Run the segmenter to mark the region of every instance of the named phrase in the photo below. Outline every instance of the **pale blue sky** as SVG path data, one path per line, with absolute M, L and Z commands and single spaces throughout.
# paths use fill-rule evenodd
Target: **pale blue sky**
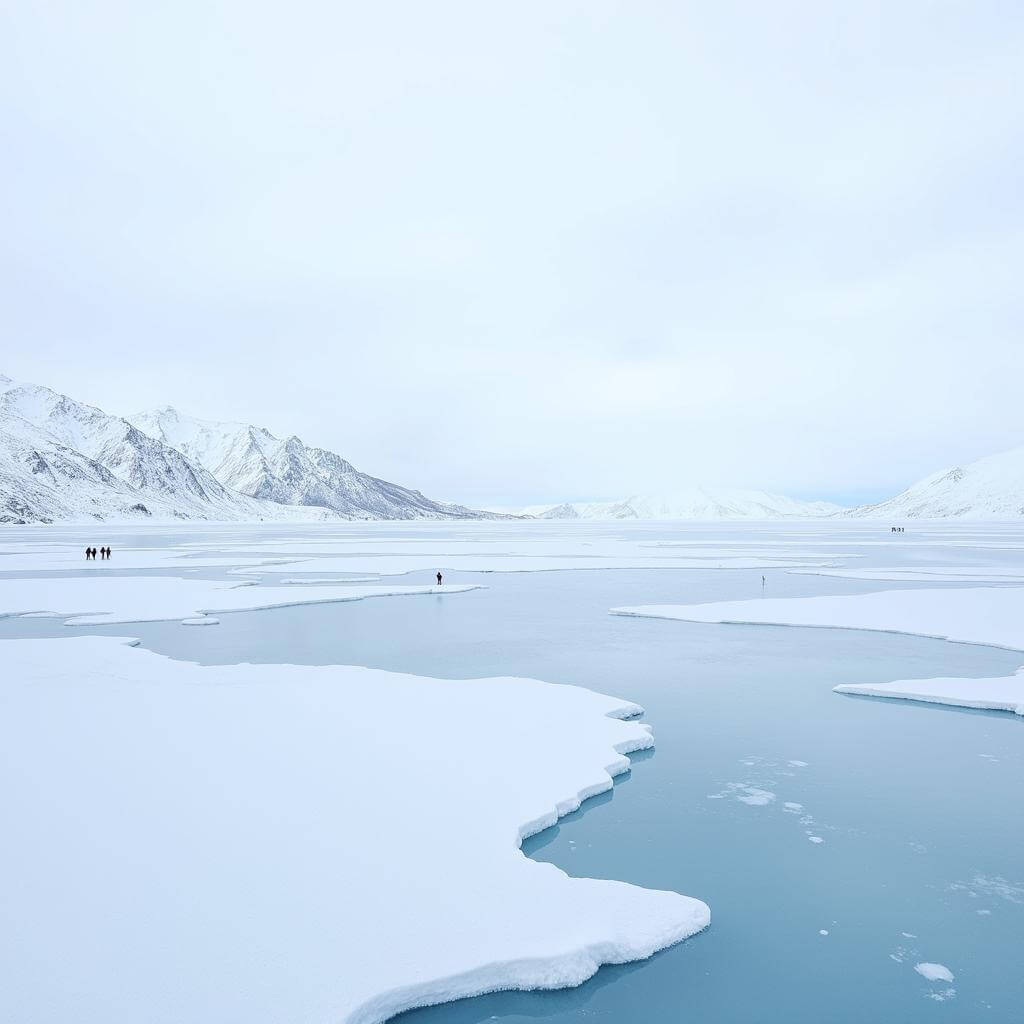
M 840 499 L 887 494 L 940 467 L 1024 443 L 1021 168 L 1024 163 L 1024 7 L 1017 3 L 409 3 L 405 4 L 7 3 L 0 7 L 1 370 L 122 413 L 167 402 L 197 416 L 248 420 L 337 450 L 362 468 L 452 500 L 498 503 L 613 497 L 704 481 Z

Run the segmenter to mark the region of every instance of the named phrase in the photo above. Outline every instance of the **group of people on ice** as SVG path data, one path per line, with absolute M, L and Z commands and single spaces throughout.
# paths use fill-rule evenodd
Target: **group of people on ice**
M 86 547 L 85 552 L 86 560 L 96 560 L 97 550 L 95 547 Z M 99 550 L 100 557 L 105 560 L 111 558 L 111 549 L 108 545 L 107 547 L 101 547 Z
M 905 528 L 901 526 L 899 527 L 894 526 L 890 528 L 892 533 L 901 533 L 905 532 Z

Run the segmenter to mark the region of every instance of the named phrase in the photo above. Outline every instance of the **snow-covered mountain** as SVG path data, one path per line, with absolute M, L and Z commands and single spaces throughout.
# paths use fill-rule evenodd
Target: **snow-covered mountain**
M 1012 450 L 982 458 L 966 465 L 940 471 L 919 481 L 891 499 L 876 504 L 857 507 L 844 514 L 849 516 L 892 519 L 909 518 L 960 518 L 980 520 L 1018 519 L 1024 515 L 1024 446 Z
M 349 519 L 450 519 L 495 518 L 499 516 L 429 499 L 419 492 L 361 473 L 335 452 L 305 445 L 298 437 L 277 438 L 265 429 L 247 424 L 204 420 L 188 417 L 169 406 L 129 417 L 139 429 L 181 452 L 190 460 L 208 470 L 222 484 L 252 497 L 295 505 L 326 507 Z
M 226 488 L 201 466 L 196 466 L 176 450 L 147 435 L 127 421 L 38 385 L 20 383 L 0 374 L 0 522 L 36 522 L 83 519 L 138 519 L 161 518 L 235 520 L 323 518 L 327 515 L 256 500 Z
M 738 519 L 772 519 L 796 517 L 828 517 L 840 511 L 840 506 L 825 502 L 809 502 L 761 491 L 694 486 L 667 496 L 634 496 L 620 501 L 588 503 L 565 503 L 553 506 L 535 506 L 521 510 L 524 514 L 549 519 L 680 519 L 705 520 Z
M 0 374 L 0 524 L 93 519 L 195 519 L 221 521 L 356 519 L 408 519 L 503 518 L 430 500 L 418 492 L 360 473 L 334 453 L 305 446 L 297 437 L 280 440 L 255 427 L 190 420 L 169 409 L 138 417 L 135 424 L 42 386 L 18 382 Z

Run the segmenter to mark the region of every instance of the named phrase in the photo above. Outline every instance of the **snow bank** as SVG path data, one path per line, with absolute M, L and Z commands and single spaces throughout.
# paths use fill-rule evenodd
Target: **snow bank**
M 343 602 L 375 597 L 460 593 L 481 588 L 477 585 L 415 586 L 330 586 L 306 587 L 227 583 L 193 578 L 124 576 L 83 576 L 68 578 L 0 580 L 0 615 L 44 613 L 66 618 L 68 625 L 110 624 L 197 618 L 197 613 L 209 613 L 268 609 L 296 605 Z
M 47 1024 L 78 1020 L 120 1024 L 334 1022 L 373 1024 L 412 1006 L 503 988 L 550 988 L 578 984 L 604 963 L 640 959 L 707 926 L 709 909 L 696 899 L 609 880 L 573 879 L 551 864 L 529 861 L 518 848 L 520 838 L 611 786 L 611 776 L 628 768 L 627 753 L 653 743 L 646 726 L 618 719 L 637 708 L 583 689 L 520 679 L 445 681 L 353 667 L 205 666 L 176 662 L 107 637 L 0 641 L 0 810 L 7 838 L 0 848 L 4 926 L 0 931 L 0 988 L 7 1018 Z
M 965 643 L 975 643 L 1024 651 L 1024 587 L 1003 587 L 894 590 L 855 595 L 750 600 L 689 605 L 654 605 L 614 608 L 613 614 L 713 623 L 807 626 L 871 630 L 915 634 Z
M 919 680 L 900 680 L 884 684 L 845 684 L 833 688 L 838 692 L 917 701 L 991 710 L 1009 711 L 1024 716 L 1024 668 L 1013 676 L 992 678 L 939 678 Z

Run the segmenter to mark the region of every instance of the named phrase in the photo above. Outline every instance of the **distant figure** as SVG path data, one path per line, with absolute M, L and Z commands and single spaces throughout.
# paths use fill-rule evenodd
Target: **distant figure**
M 437 586 L 441 586 L 443 582 L 443 577 L 440 571 L 436 573 Z
M 107 546 L 107 559 L 111 559 L 112 552 L 110 546 Z
M 88 561 L 91 557 L 91 547 L 87 547 L 85 550 L 85 557 Z
M 764 589 L 766 584 L 766 578 L 763 574 L 762 577 L 762 589 Z

